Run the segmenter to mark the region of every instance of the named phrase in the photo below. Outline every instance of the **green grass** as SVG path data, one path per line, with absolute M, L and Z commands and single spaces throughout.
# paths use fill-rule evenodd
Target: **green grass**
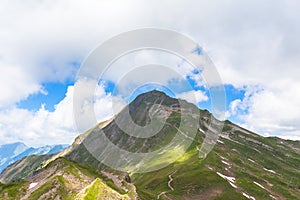
M 85 190 L 84 197 L 81 199 L 86 200 L 92 200 L 99 199 L 97 200 L 106 199 L 129 199 L 127 195 L 123 195 L 118 193 L 109 187 L 105 184 L 99 179 L 97 179 Z
M 198 157 L 198 151 L 194 148 L 189 151 L 181 158 L 176 162 L 164 168 L 157 171 L 143 174 L 134 174 L 132 178 L 135 185 L 136 185 L 138 194 L 143 199 L 154 199 L 162 192 L 166 192 L 175 198 L 178 198 L 187 195 L 195 195 L 199 194 L 204 193 L 215 188 L 222 188 L 222 193 L 217 197 L 221 199 L 231 195 L 241 197 L 225 180 L 220 177 L 214 172 L 206 168 L 205 165 L 209 163 L 221 168 L 221 162 L 217 158 L 215 154 L 209 154 L 208 158 L 201 162 Z M 170 173 L 174 180 L 173 179 L 172 185 L 175 189 L 173 192 L 168 186 L 169 177 Z
M 52 177 L 44 184 L 32 193 L 29 198 L 31 200 L 35 200 L 40 198 L 44 194 L 54 189 L 54 194 L 58 196 L 63 199 L 73 199 L 79 191 L 73 190 L 69 188 L 69 180 L 64 178 L 64 174 L 73 176 L 75 180 L 80 181 L 84 181 L 81 176 L 84 175 L 92 179 L 96 178 L 105 182 L 111 190 L 114 190 L 121 194 L 125 194 L 126 192 L 115 185 L 112 180 L 104 176 L 91 166 L 78 163 L 65 158 L 59 158 L 49 163 L 44 170 L 56 167 L 63 172 L 63 175 L 57 175 Z
M 159 166 L 163 164 L 169 164 L 165 167 L 148 173 L 138 174 L 132 174 L 131 179 L 135 186 L 140 199 L 156 199 L 158 194 L 165 193 L 160 199 L 181 199 L 185 198 L 192 199 L 216 199 L 220 200 L 235 199 L 247 199 L 242 195 L 243 191 L 259 200 L 270 199 L 270 193 L 280 199 L 300 199 L 300 159 L 299 155 L 300 147 L 300 142 L 286 141 L 275 137 L 265 138 L 237 127 L 229 121 L 224 121 L 223 132 L 228 133 L 231 140 L 220 138 L 225 144 L 217 143 L 205 159 L 199 159 L 199 153 L 195 146 L 200 147 L 205 135 L 198 131 L 191 145 L 187 150 L 183 147 L 170 149 L 160 156 L 145 161 L 148 168 Z M 14 176 L 10 174 L 6 176 L 12 180 L 20 180 L 30 175 L 55 166 L 61 164 L 65 173 L 72 175 L 80 180 L 81 173 L 95 181 L 86 191 L 84 199 L 101 199 L 101 195 L 113 195 L 108 191 L 115 191 L 114 195 L 134 196 L 133 188 L 127 193 L 115 185 L 112 180 L 103 175 L 98 171 L 105 170 L 113 174 L 121 175 L 122 173 L 104 166 L 89 153 L 83 144 L 74 145 L 74 149 L 67 155 L 68 159 L 60 158 L 54 161 L 39 171 L 40 163 L 44 157 L 29 157 L 27 162 L 33 162 L 33 165 L 26 165 L 23 171 Z M 148 152 L 153 151 L 172 143 L 176 135 L 181 120 L 180 111 L 176 110 L 168 117 L 167 122 L 161 131 L 154 136 L 146 139 L 129 136 L 117 127 L 114 121 L 103 129 L 110 141 L 121 148 L 133 152 Z M 171 105 L 179 103 L 176 99 L 168 98 L 160 92 L 151 92 L 151 95 L 142 95 L 130 104 L 130 113 L 136 123 L 144 125 L 150 122 L 148 112 L 153 103 L 161 103 L 165 105 Z M 51 189 L 56 188 L 58 194 L 65 199 L 74 199 L 77 191 L 68 189 L 68 181 L 62 175 L 55 175 L 47 183 L 34 192 L 30 198 L 36 199 Z M 191 134 L 200 126 L 204 131 L 208 130 L 205 124 L 212 122 L 211 127 L 217 126 L 212 115 L 206 110 L 200 110 L 191 105 L 190 109 L 193 113 L 200 112 L 201 122 L 195 121 L 192 114 L 187 116 L 185 126 L 181 127 L 185 134 Z M 7 184 L 0 184 L 0 199 L 5 199 L 4 194 L 11 199 L 18 199 L 29 183 L 25 182 Z M 226 180 L 218 176 L 216 172 L 236 177 L 237 189 L 233 188 Z M 86 133 L 87 137 L 97 136 L 100 130 L 97 125 Z M 187 151 L 177 161 L 173 162 L 175 155 L 185 150 Z M 220 156 L 225 157 L 226 161 L 230 163 L 230 167 L 221 162 Z M 168 184 L 170 174 L 173 179 L 171 186 L 176 190 L 172 191 Z M 262 184 L 266 189 L 257 186 L 253 181 Z M 264 170 L 264 168 L 274 170 L 276 174 Z M 132 185 L 122 182 L 128 188 L 132 188 Z M 18 172 L 16 167 L 12 172 Z M 255 163 L 248 160 L 253 159 Z M 212 170 L 207 168 L 212 166 Z M 127 168 L 131 169 L 132 165 Z M 174 141 L 180 143 L 182 141 Z
M 0 199 L 4 199 L 11 200 L 19 199 L 21 196 L 25 194 L 26 190 L 27 189 L 25 189 L 28 184 L 28 182 L 24 181 L 20 182 L 13 182 L 6 184 L 4 184 L 0 182 Z

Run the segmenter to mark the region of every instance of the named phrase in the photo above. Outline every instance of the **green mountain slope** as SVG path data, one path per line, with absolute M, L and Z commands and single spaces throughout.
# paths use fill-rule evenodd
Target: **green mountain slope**
M 138 194 L 145 199 L 154 199 L 158 194 L 163 199 L 243 199 L 237 193 L 243 195 L 243 198 L 254 199 L 300 199 L 300 171 L 299 166 L 300 163 L 298 151 L 300 146 L 296 143 L 276 138 L 263 138 L 247 131 L 243 132 L 234 130 L 240 128 L 233 124 L 227 122 L 224 129 L 230 129 L 230 131 L 223 132 L 219 141 L 207 158 L 199 161 L 197 149 L 192 147 L 181 159 L 167 167 L 158 171 L 144 174 L 135 174 L 131 177 L 137 188 Z M 172 180 L 172 188 L 167 186 L 171 176 Z
M 215 119 L 208 111 L 198 110 L 194 105 L 168 97 L 164 93 L 153 91 L 138 96 L 127 108 L 134 122 L 142 126 L 153 123 L 159 127 L 159 121 L 167 121 L 157 134 L 147 138 L 141 138 L 126 134 L 119 126 L 118 121 L 125 124 L 130 123 L 126 117 L 125 109 L 114 118 L 98 125 L 76 138 L 73 144 L 67 149 L 59 154 L 47 157 L 43 156 L 29 157 L 11 165 L 0 174 L 0 180 L 7 183 L 0 186 L 1 199 L 21 199 L 19 198 L 36 199 L 41 198 L 58 195 L 62 199 L 161 199 L 300 199 L 300 142 L 271 137 L 266 138 L 244 129 L 228 121 L 222 123 Z M 163 153 L 149 158 L 123 158 L 117 159 L 112 154 L 105 154 L 104 149 L 111 151 L 110 147 L 94 142 L 103 133 L 115 145 L 130 152 L 148 153 L 169 145 L 172 147 Z M 212 130 L 216 130 L 222 128 L 217 143 L 205 159 L 199 152 L 205 139 Z M 125 167 L 123 172 L 110 168 L 96 159 L 95 155 L 106 155 L 101 160 L 106 162 L 115 161 L 115 167 Z M 157 168 L 158 170 L 145 173 L 139 173 L 135 166 L 140 166 L 144 170 Z M 185 118 L 186 123 L 182 127 L 180 122 L 182 113 L 189 113 Z M 31 183 L 39 182 L 46 180 L 42 184 L 34 186 L 34 191 L 28 188 Z M 184 140 L 192 143 L 188 148 L 184 149 Z M 176 155 L 183 153 L 185 153 L 177 160 Z M 200 120 L 197 120 L 197 114 L 200 114 Z M 20 182 L 8 183 L 13 180 Z M 136 132 L 141 135 L 146 132 Z M 195 129 L 197 134 L 193 135 Z M 213 143 L 212 139 L 207 141 Z M 90 153 L 92 148 L 93 154 Z
M 36 148 L 26 146 L 25 144 L 20 142 L 10 144 L 0 145 L 0 172 L 10 164 L 19 160 L 27 156 L 33 155 L 37 155 L 54 154 L 59 152 L 65 149 L 68 145 L 48 145 Z
M 27 199 L 31 200 L 44 199 L 79 199 L 77 200 L 86 199 L 90 199 L 94 196 L 99 196 L 99 192 L 104 195 L 105 192 L 105 198 L 97 198 L 100 199 L 135 199 L 135 187 L 128 183 L 123 183 L 121 187 L 117 186 L 108 176 L 110 172 L 100 172 L 93 168 L 87 165 L 83 165 L 61 157 L 51 162 L 45 167 L 35 172 L 34 175 L 28 176 L 24 181 L 0 185 L 0 199 Z M 97 189 L 97 191 L 93 190 Z
M 33 155 L 26 157 L 10 165 L 1 172 L 0 178 L 1 182 L 9 182 L 13 181 L 15 182 L 19 180 L 23 179 L 31 175 L 36 171 L 42 166 L 42 162 L 47 161 L 52 156 L 48 155 Z

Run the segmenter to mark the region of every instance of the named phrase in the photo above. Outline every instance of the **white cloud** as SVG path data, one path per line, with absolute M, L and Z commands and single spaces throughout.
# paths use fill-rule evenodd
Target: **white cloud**
M 196 105 L 201 102 L 206 101 L 208 100 L 208 96 L 202 91 L 198 90 L 196 91 L 190 91 L 181 93 L 176 95 L 178 98 L 183 99 L 187 101 Z
M 74 113 L 76 127 L 79 132 L 82 132 L 92 127 L 96 124 L 111 117 L 120 111 L 125 105 L 125 101 L 118 96 L 112 96 L 110 93 L 106 95 L 103 85 L 98 85 L 97 82 L 98 81 L 86 79 L 79 79 L 74 87 L 70 92 L 75 103 L 71 103 L 72 109 L 77 113 Z
M 0 89 L 1 93 L 0 98 L 0 109 L 13 104 L 25 98 L 30 94 L 31 94 L 43 91 L 42 90 L 41 86 L 30 78 L 30 72 L 24 72 L 21 68 L 7 64 L 2 63 L 0 59 Z
M 55 106 L 55 110 L 51 112 L 45 109 L 43 104 L 40 109 L 36 112 L 18 108 L 15 107 L 0 111 L 0 120 L 1 124 L 0 135 L 1 138 L 0 143 L 6 142 L 5 143 L 17 141 L 22 141 L 31 146 L 37 146 L 50 144 L 67 143 L 71 143 L 78 134 L 83 132 L 78 132 L 74 123 L 73 94 L 74 86 L 69 86 L 64 99 Z M 105 93 L 103 88 L 100 84 L 95 95 L 95 101 L 92 105 L 95 107 L 96 121 L 100 122 L 113 116 L 113 112 L 111 106 L 111 95 Z M 87 110 L 84 110 L 80 124 L 77 124 L 83 131 L 88 129 L 95 125 L 91 119 L 94 116 L 87 115 Z M 120 109 L 126 104 L 115 96 L 117 99 L 116 109 Z M 87 88 L 89 83 L 84 83 Z M 75 110 L 75 112 L 79 112 L 79 110 Z
M 41 88 L 41 83 L 55 81 L 63 81 L 69 78 L 74 78 L 78 67 L 71 64 L 75 62 L 81 63 L 90 51 L 100 42 L 116 33 L 135 27 L 129 24 L 134 24 L 136 20 L 132 16 L 132 11 L 137 14 L 136 7 L 131 7 L 130 4 L 121 4 L 115 1 L 104 2 L 94 1 L 87 3 L 83 3 L 80 1 L 32 1 L 25 3 L 18 1 L 5 1 L 1 1 L 0 12 L 0 59 L 1 79 L 0 90 L 2 94 L 0 98 L 0 103 L 6 106 L 13 105 L 20 100 L 25 98 L 29 95 L 38 92 Z M 119 22 L 126 19 L 126 23 Z M 14 91 L 17 95 L 10 94 Z M 14 70 L 8 69 L 14 66 Z M 2 77 L 6 77 L 5 81 Z
M 251 88 L 246 89 L 247 91 L 243 100 L 236 100 L 231 103 L 230 107 L 231 111 L 231 115 L 239 117 L 241 120 L 242 125 L 261 134 L 268 136 L 275 135 L 279 136 L 283 138 L 289 138 L 294 139 L 298 137 L 299 139 L 300 128 L 299 123 L 300 117 L 299 113 L 300 107 L 300 95 L 295 91 L 299 91 L 300 84 L 285 84 L 282 89 L 274 88 L 266 88 L 263 90 L 259 90 Z
M 43 1 L 33 0 L 28 2 L 1 0 L 0 12 L 0 110 L 2 127 L 10 127 L 11 132 L 22 132 L 34 135 L 33 129 L 23 128 L 23 122 L 51 116 L 61 120 L 61 114 L 48 113 L 42 109 L 37 113 L 15 108 L 15 103 L 35 93 L 42 92 L 41 82 L 62 81 L 74 77 L 77 69 L 70 63 L 75 61 L 81 63 L 88 53 L 101 42 L 120 32 L 143 27 L 159 27 L 176 30 L 187 34 L 200 43 L 216 65 L 224 83 L 234 85 L 239 88 L 254 85 L 261 85 L 264 90 L 240 102 L 235 102 L 231 104 L 233 111 L 239 104 L 239 109 L 249 108 L 249 113 L 242 116 L 248 127 L 264 132 L 285 135 L 288 127 L 294 128 L 288 133 L 296 136 L 300 134 L 298 123 L 300 115 L 297 102 L 300 102 L 299 92 L 300 56 L 300 28 L 299 24 L 300 16 L 299 10 L 300 3 L 296 1 L 237 1 L 233 0 L 219 1 L 162 1 L 158 2 L 140 1 L 129 1 L 125 4 L 120 1 L 90 1 L 86 4 L 79 1 Z M 8 119 L 3 113 L 16 119 L 20 120 L 20 124 Z M 32 127 L 37 130 L 42 129 L 32 121 Z M 272 123 L 280 126 L 271 128 Z M 63 109 L 58 106 L 56 112 Z M 9 133 L 8 128 L 5 135 Z M 276 114 L 280 112 L 285 114 Z

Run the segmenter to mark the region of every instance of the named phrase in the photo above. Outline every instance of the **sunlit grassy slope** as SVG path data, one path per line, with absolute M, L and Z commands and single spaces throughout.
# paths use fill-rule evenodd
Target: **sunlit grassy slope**
M 158 199 L 206 199 L 254 199 L 258 200 L 273 199 L 300 199 L 300 142 L 285 140 L 273 137 L 266 138 L 244 129 L 226 120 L 217 142 L 212 151 L 204 158 L 199 158 L 199 150 L 203 144 L 204 139 L 207 135 L 208 125 L 217 126 L 222 123 L 212 117 L 208 111 L 199 110 L 193 105 L 185 109 L 193 114 L 186 118 L 188 122 L 183 133 L 178 131 L 181 120 L 177 100 L 173 99 L 158 91 L 153 91 L 137 97 L 129 106 L 129 110 L 134 121 L 141 125 L 149 123 L 149 111 L 151 106 L 158 103 L 168 108 L 168 115 L 159 115 L 159 117 L 166 116 L 166 124 L 155 136 L 146 139 L 129 136 L 117 126 L 114 119 L 96 126 L 77 138 L 73 144 L 65 151 L 52 157 L 38 156 L 29 157 L 11 165 L 0 175 L 0 179 L 8 184 L 0 184 L 0 199 L 19 199 L 24 196 L 28 199 L 53 199 L 57 194 L 62 199 L 143 199 L 147 200 Z M 185 153 L 174 162 L 174 157 L 183 151 L 180 145 L 168 150 L 165 154 L 159 154 L 146 162 L 146 169 L 168 163 L 169 165 L 154 171 L 146 173 L 137 173 L 132 170 L 135 164 L 128 162 L 128 172 L 121 172 L 104 165 L 90 154 L 83 142 L 86 138 L 96 136 L 102 130 L 113 143 L 120 148 L 135 152 L 150 152 L 161 148 L 171 143 L 176 134 L 185 134 L 190 135 L 194 127 L 194 112 L 198 112 L 201 118 L 196 127 L 197 132 L 194 138 L 187 137 L 192 143 Z M 36 187 L 29 189 L 30 183 L 39 183 Z M 17 182 L 11 183 L 12 180 Z

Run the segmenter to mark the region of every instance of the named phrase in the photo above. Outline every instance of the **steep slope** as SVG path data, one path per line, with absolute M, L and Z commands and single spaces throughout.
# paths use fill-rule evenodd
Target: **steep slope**
M 77 194 L 75 198 L 76 200 L 83 199 L 113 199 L 124 200 L 135 199 L 135 195 L 134 190 L 130 191 L 132 193 L 126 194 L 121 194 L 114 190 L 113 190 L 101 180 L 98 178 L 97 178 L 87 187 L 79 193 Z
M 152 91 L 148 93 L 140 95 L 114 118 L 111 122 L 102 128 L 97 126 L 87 132 L 89 133 L 83 138 L 82 142 L 65 156 L 69 158 L 82 163 L 87 163 L 99 169 L 105 167 L 102 163 L 113 165 L 115 169 L 126 168 L 128 172 L 136 171 L 136 166 L 139 166 L 140 171 L 146 171 L 158 167 L 166 165 L 174 160 L 179 152 L 183 153 L 188 143 L 192 142 L 194 135 L 197 131 L 198 123 L 195 116 L 199 115 L 199 111 L 197 107 L 192 104 L 172 98 L 161 92 L 157 91 Z M 137 153 L 147 153 L 159 150 L 164 147 L 168 146 L 161 155 L 164 159 L 156 159 L 156 155 L 152 158 L 138 157 L 141 155 L 127 156 L 122 156 L 118 157 L 115 146 L 125 151 Z M 130 119 L 136 124 L 143 126 L 151 122 L 153 126 L 146 130 L 132 127 Z M 210 114 L 206 111 L 200 111 L 204 118 Z M 157 133 L 146 138 L 142 137 L 152 132 Z M 129 128 L 130 135 L 124 132 L 123 128 Z M 181 121 L 183 113 L 185 115 L 183 124 Z M 178 151 L 174 151 L 174 146 L 178 146 Z M 110 142 L 102 142 L 107 138 Z M 126 116 L 128 111 L 131 116 Z M 157 126 L 161 128 L 156 131 Z M 184 131 L 177 131 L 182 128 Z M 162 120 L 165 124 L 160 124 Z M 97 155 L 101 156 L 96 159 Z M 111 155 L 114 151 L 114 156 Z M 103 163 L 99 162 L 100 159 Z
M 50 157 L 40 156 L 35 158 L 34 164 L 26 158 L 10 166 L 0 175 L 0 179 L 4 181 L 24 179 L 29 181 L 31 177 L 36 177 L 49 168 L 62 157 L 66 157 L 68 162 L 72 160 L 73 165 L 88 166 L 88 170 L 96 169 L 98 176 L 93 176 L 82 190 L 61 189 L 73 193 L 69 198 L 104 199 L 114 198 L 121 199 L 140 197 L 139 199 L 262 199 L 300 199 L 300 142 L 285 140 L 278 138 L 266 138 L 244 129 L 228 121 L 222 123 L 217 120 L 207 111 L 199 110 L 196 106 L 183 102 L 184 106 L 176 99 L 171 98 L 161 92 L 152 91 L 139 96 L 127 107 L 133 121 L 142 126 L 154 121 L 156 123 L 154 116 L 159 120 L 167 122 L 156 135 L 146 138 L 137 137 L 126 134 L 118 125 L 118 121 L 125 124 L 129 123 L 125 114 L 126 109 L 112 119 L 95 126 L 85 133 L 77 137 L 74 142 L 69 148 L 58 154 Z M 172 149 L 163 154 L 159 154 L 147 160 L 139 158 L 128 160 L 117 160 L 115 167 L 123 166 L 118 162 L 127 164 L 126 172 L 121 172 L 110 168 L 102 163 L 97 158 L 97 152 L 102 155 L 104 147 L 110 151 L 109 147 L 96 142 L 92 144 L 103 133 L 114 145 L 131 152 L 138 152 L 147 153 L 171 145 Z M 205 139 L 211 131 L 220 136 L 212 151 L 206 157 L 199 153 Z M 185 144 L 179 140 L 192 141 L 188 149 L 184 149 L 184 154 L 178 159 L 173 162 L 174 155 L 182 153 L 181 145 Z M 157 170 L 146 173 L 137 173 L 135 166 L 141 166 L 144 164 L 143 170 L 164 166 Z M 189 113 L 184 127 L 180 126 L 181 113 Z M 21 186 L 17 195 L 21 196 L 29 190 Z M 58 183 L 47 182 L 48 190 L 55 188 Z M 104 157 L 100 157 L 102 162 L 109 162 L 112 154 Z M 2 185 L 1 187 L 11 191 L 14 185 Z M 181 138 L 175 141 L 176 147 L 172 143 L 178 134 Z M 211 130 L 216 130 L 221 127 L 222 131 L 218 133 Z M 197 113 L 201 115 L 197 122 Z M 39 189 L 39 191 L 47 192 L 44 189 Z M 196 129 L 196 135 L 191 134 Z M 136 132 L 141 135 L 146 132 Z M 20 185 L 27 184 L 21 181 Z M 83 178 L 80 182 L 89 178 Z M 112 192 L 111 188 L 117 190 Z M 128 184 L 125 180 L 133 184 Z
M 36 148 L 26 146 L 24 143 L 19 142 L 17 143 L 8 144 L 2 145 L 0 147 L 0 172 L 9 165 L 27 156 L 33 155 L 54 154 L 55 154 L 63 150 L 69 146 L 67 145 L 48 145 Z
M 300 183 L 300 159 L 299 154 L 300 142 L 295 142 L 284 140 L 277 138 L 265 138 L 242 128 L 228 121 L 225 122 L 223 129 L 217 144 L 207 158 L 203 160 L 199 159 L 199 150 L 209 129 L 210 122 L 213 126 L 218 126 L 219 123 L 213 118 L 209 112 L 200 110 L 200 120 L 198 125 L 199 129 L 193 143 L 187 152 L 176 162 L 164 168 L 157 171 L 144 174 L 132 174 L 132 181 L 136 185 L 139 196 L 145 199 L 163 198 L 170 199 L 179 199 L 184 197 L 186 199 L 230 199 L 230 197 L 254 199 L 300 199 L 299 195 Z M 149 120 L 149 111 L 151 106 L 158 102 L 171 108 L 167 121 L 171 126 L 166 127 L 153 138 L 142 139 L 126 135 L 123 131 L 119 129 L 114 120 L 105 127 L 101 129 L 111 141 L 120 148 L 135 152 L 145 152 L 152 151 L 169 143 L 178 130 L 173 129 L 178 126 L 179 117 L 177 110 L 178 101 L 163 94 L 157 91 L 153 91 L 139 96 L 129 105 L 129 110 L 134 121 L 141 125 L 146 124 Z M 88 163 L 100 169 L 106 168 L 87 151 L 84 141 L 66 156 L 81 163 Z M 166 162 L 166 157 L 156 157 L 150 162 L 158 165 L 162 162 Z M 91 138 L 101 130 L 96 127 L 88 132 Z M 191 104 L 191 109 L 196 108 Z M 116 118 L 123 115 L 120 113 Z
M 19 142 L 15 143 L 2 145 L 0 147 L 0 172 L 7 166 L 11 163 L 14 162 L 13 159 L 15 157 L 29 148 L 23 143 Z
M 226 122 L 221 136 L 213 150 L 205 160 L 198 160 L 198 153 L 196 149 L 192 147 L 184 156 L 176 162 L 165 168 L 157 171 L 144 174 L 134 174 L 132 177 L 133 182 L 137 187 L 138 194 L 144 199 L 152 199 L 156 198 L 165 199 L 242 199 L 242 197 L 249 199 L 300 199 L 300 161 L 299 154 L 300 142 L 287 141 L 277 138 L 264 138 L 243 129 L 229 122 Z M 233 190 L 241 195 L 235 194 Z
M 71 161 L 64 158 L 59 158 L 49 163 L 45 168 L 39 170 L 33 175 L 29 176 L 22 182 L 16 183 L 12 183 L 5 185 L 4 184 L 0 185 L 0 199 L 27 199 L 31 200 L 42 199 L 50 199 L 48 200 L 57 199 L 89 199 L 94 196 L 98 196 L 97 192 L 101 192 L 101 196 L 105 193 L 105 199 L 135 199 L 135 187 L 129 184 L 123 184 L 123 188 L 120 188 L 113 183 L 108 177 L 94 169 L 94 168 Z M 102 197 L 97 199 L 103 199 Z M 15 190 L 15 192 L 11 191 Z
M 89 130 L 85 133 L 80 135 L 74 140 L 73 144 L 61 151 L 55 154 L 45 155 L 33 155 L 25 157 L 21 159 L 10 165 L 1 172 L 0 177 L 0 181 L 6 183 L 13 181 L 20 180 L 32 175 L 42 168 L 46 167 L 47 165 L 58 158 L 63 157 L 70 153 L 71 152 L 76 151 L 77 147 L 81 144 L 82 140 L 89 134 Z M 99 126 L 100 127 L 107 125 L 110 121 L 107 121 L 100 123 Z
M 32 155 L 27 157 L 26 157 L 10 165 L 2 171 L 0 177 L 0 181 L 6 183 L 13 181 L 13 182 L 21 180 L 31 175 L 36 172 L 40 167 L 41 169 L 41 163 L 51 158 L 51 155 Z

